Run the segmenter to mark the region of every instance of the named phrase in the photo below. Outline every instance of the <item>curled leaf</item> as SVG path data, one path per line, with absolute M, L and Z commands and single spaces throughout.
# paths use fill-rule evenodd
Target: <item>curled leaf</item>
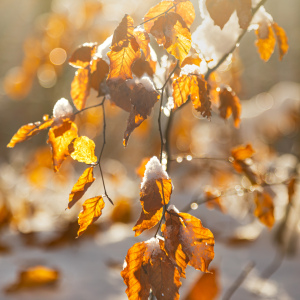
M 75 107 L 79 110 L 83 109 L 85 107 L 86 101 L 90 93 L 90 83 L 89 79 L 90 75 L 90 71 L 88 67 L 83 69 L 78 69 L 75 74 L 75 76 L 71 84 L 71 96 L 73 100 Z
M 283 57 L 287 52 L 289 47 L 288 43 L 288 39 L 285 32 L 283 28 L 279 26 L 276 22 L 273 22 L 272 25 L 273 29 L 277 39 L 279 49 L 280 59 L 281 61 Z
M 102 212 L 103 207 L 104 209 L 105 203 L 103 200 L 102 196 L 96 196 L 85 201 L 83 205 L 83 209 L 80 213 L 78 217 L 78 223 L 80 227 L 77 233 L 77 237 L 81 236 L 84 233 L 88 226 L 95 222 L 100 216 L 101 216 Z
M 85 136 L 80 136 L 82 137 L 75 138 L 69 145 L 69 152 L 72 158 L 77 161 L 86 163 L 87 164 L 92 164 L 96 162 L 97 158 L 94 153 L 95 148 L 95 144 L 94 141 Z
M 89 167 L 91 168 L 87 168 L 79 178 L 75 185 L 73 187 L 71 192 L 69 196 L 69 200 L 68 207 L 69 209 L 83 196 L 86 191 L 91 185 L 94 181 L 95 179 L 93 176 L 93 167 Z

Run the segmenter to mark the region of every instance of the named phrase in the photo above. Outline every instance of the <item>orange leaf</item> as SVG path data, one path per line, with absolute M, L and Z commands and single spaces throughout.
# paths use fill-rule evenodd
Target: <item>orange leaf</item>
M 255 152 L 252 147 L 251 144 L 247 144 L 246 146 L 241 145 L 236 147 L 231 150 L 231 154 L 235 160 L 240 160 L 240 161 L 244 160 L 248 158 L 251 158 Z
M 211 18 L 214 20 L 215 25 L 218 25 L 222 29 L 228 21 L 235 9 L 239 20 L 239 24 L 242 29 L 247 29 L 252 18 L 251 0 L 242 0 L 244 1 L 236 0 L 221 0 L 217 1 L 213 0 L 206 0 L 206 6 Z
M 219 210 L 224 213 L 226 210 L 224 206 L 222 205 L 220 195 L 222 194 L 216 189 L 214 189 L 210 187 L 206 187 L 204 191 L 206 199 L 207 200 L 206 205 L 209 209 L 213 209 L 215 208 Z
M 53 284 L 57 282 L 60 276 L 59 271 L 55 269 L 53 269 L 43 266 L 37 265 L 39 266 L 32 267 L 20 272 L 16 283 L 13 284 L 6 288 L 6 292 L 15 292 L 19 290 L 26 289 L 30 289 L 34 288 L 48 285 Z
M 63 123 L 58 125 L 54 124 L 50 129 L 48 135 L 49 137 L 47 143 L 51 144 L 54 169 L 55 173 L 58 171 L 62 163 L 66 158 L 66 157 L 70 155 L 69 152 L 68 147 L 74 138 L 77 138 L 77 134 L 78 130 L 76 124 L 68 119 L 61 122 Z
M 295 193 L 296 179 L 294 176 L 293 179 L 292 177 L 288 184 L 288 200 L 290 204 L 292 201 L 292 199 Z
M 177 213 L 175 208 L 170 207 L 166 216 L 166 223 L 164 229 L 164 234 L 166 234 L 166 250 L 172 260 L 180 267 L 184 266 L 184 261 L 186 261 L 196 269 L 200 270 L 203 272 L 208 272 L 208 267 L 214 256 L 214 237 L 210 230 L 202 226 L 202 224 L 200 220 L 187 213 Z M 173 246 L 181 244 L 182 251 L 177 254 L 178 248 Z M 179 231 L 177 235 L 170 234 L 173 232 L 173 226 L 175 231 Z M 183 252 L 186 257 L 185 259 L 182 254 Z
M 240 101 L 239 99 L 234 92 L 230 87 L 223 87 L 225 88 L 221 88 L 219 93 L 220 105 L 219 107 L 220 115 L 223 119 L 227 120 L 232 113 L 234 120 L 234 125 L 237 129 L 238 128 L 240 123 L 241 107 Z
M 140 164 L 138 168 L 135 171 L 138 176 L 142 178 L 144 177 L 144 174 L 146 169 L 146 165 L 148 162 L 150 158 L 148 157 L 145 158 L 144 157 Z
M 187 56 L 184 60 L 181 65 L 181 68 L 188 64 L 193 65 L 200 66 L 200 64 L 202 60 L 196 52 L 195 54 Z
M 70 59 L 69 60 L 69 64 L 77 68 L 82 68 L 82 69 L 88 66 L 89 66 L 91 60 L 97 49 L 97 43 L 86 43 L 84 44 L 79 46 L 73 53 Z
M 150 90 L 141 83 L 138 83 L 133 86 L 130 99 L 131 103 L 131 109 L 130 114 L 128 118 L 126 132 L 125 130 L 123 143 L 125 147 L 126 146 L 131 133 L 137 127 L 151 114 L 152 108 L 159 98 L 159 94 L 154 89 Z
M 131 221 L 132 211 L 132 206 L 129 200 L 130 199 L 123 198 L 117 200 L 113 208 L 113 210 L 111 214 L 111 220 L 114 222 L 119 222 L 127 224 L 128 223 Z
M 150 291 L 150 285 L 146 270 L 145 271 L 144 264 L 147 262 L 144 256 L 147 250 L 147 245 L 145 242 L 141 242 L 135 244 L 129 249 L 125 259 L 123 272 L 122 270 L 121 275 L 124 281 L 127 286 L 126 293 L 129 300 L 133 300 L 148 299 Z
M 96 162 L 97 158 L 94 153 L 95 148 L 95 144 L 94 141 L 85 136 L 81 136 L 73 140 L 69 145 L 69 152 L 72 158 L 77 161 L 86 163 L 87 164 L 92 164 Z
M 178 108 L 188 100 L 188 96 L 190 96 L 195 109 L 201 113 L 205 117 L 211 117 L 211 105 L 209 93 L 209 87 L 203 76 L 203 75 L 186 74 L 182 74 L 181 76 L 173 80 L 173 89 L 174 109 Z
M 69 196 L 69 201 L 68 208 L 70 209 L 84 194 L 94 181 L 95 179 L 93 176 L 93 167 L 89 167 L 91 168 L 87 168 L 84 172 L 79 178 L 75 185 L 73 187 L 71 192 Z
M 181 17 L 184 21 L 187 27 L 190 28 L 190 27 L 193 22 L 195 17 L 195 13 L 194 8 L 191 2 L 189 1 L 161 1 L 160 3 L 151 8 L 150 9 L 144 17 L 144 28 L 149 34 L 155 22 L 160 15 L 165 15 L 171 12 L 174 12 L 181 16 Z
M 163 208 L 161 208 L 161 209 L 147 213 L 145 213 L 142 209 L 142 211 L 138 220 L 132 230 L 135 231 L 135 236 L 139 236 L 142 232 L 153 227 L 158 224 L 158 223 L 162 217 L 163 212 Z
M 271 228 L 273 227 L 275 221 L 274 214 L 274 206 L 273 201 L 271 197 L 268 193 L 264 192 L 261 192 L 257 191 L 255 198 L 256 210 L 255 208 L 254 214 L 260 221 L 262 223 Z
M 91 71 L 90 76 L 90 84 L 91 88 L 92 88 L 98 92 L 98 95 L 102 95 L 101 92 L 101 84 L 106 77 L 109 71 L 109 67 L 107 63 L 107 62 L 100 58 L 96 58 L 91 61 L 91 65 L 90 67 Z
M 281 61 L 283 57 L 287 52 L 289 47 L 288 42 L 288 40 L 285 32 L 283 28 L 282 28 L 275 22 L 273 22 L 272 25 L 273 29 L 277 39 L 279 50 L 280 55 L 280 59 Z
M 143 31 L 134 31 L 134 36 L 138 44 L 140 49 L 142 50 L 146 61 L 149 61 L 150 59 L 150 49 L 149 44 L 150 42 L 150 38 L 147 32 Z
M 114 33 L 112 42 L 111 51 L 107 54 L 110 60 L 110 71 L 108 76 L 108 80 L 111 79 L 120 78 L 124 80 L 132 78 L 132 74 L 131 67 L 134 61 L 140 57 L 140 50 L 139 45 L 135 39 L 134 34 L 133 20 L 129 15 L 125 15 L 118 27 L 116 29 Z
M 156 39 L 158 44 L 163 45 L 165 49 L 182 63 L 182 62 L 188 54 L 190 50 L 191 46 L 191 34 L 186 24 L 180 15 L 173 12 L 168 13 L 168 14 L 161 16 L 155 21 L 153 26 L 150 32 Z
M 179 299 L 178 289 L 181 285 L 179 273 L 167 256 L 164 250 L 164 245 L 163 241 L 156 238 L 153 238 L 145 242 L 138 243 L 129 249 L 124 264 L 124 268 L 121 274 L 127 287 L 126 292 L 129 300 L 148 299 L 150 290 L 151 288 L 155 297 L 159 300 L 166 299 Z
M 54 118 L 48 119 L 48 115 L 44 116 L 44 121 L 42 122 L 29 123 L 29 124 L 22 126 L 12 138 L 7 146 L 8 147 L 12 148 L 18 143 L 25 141 L 29 139 L 33 136 L 37 134 L 41 131 L 48 128 L 49 127 L 53 124 L 54 120 Z
M 75 74 L 75 76 L 71 84 L 71 89 L 70 93 L 73 100 L 73 102 L 75 106 L 78 110 L 85 108 L 86 101 L 90 93 L 90 82 L 89 80 L 90 72 L 89 68 L 86 68 L 82 69 L 78 69 Z
M 258 49 L 258 51 L 262 60 L 267 61 L 269 60 L 274 51 L 275 46 L 276 42 L 275 36 L 271 25 L 267 23 L 260 23 L 258 28 L 255 32 L 257 36 L 257 40 L 255 43 Z
M 80 213 L 78 217 L 78 223 L 80 227 L 77 233 L 77 237 L 81 236 L 87 228 L 87 227 L 93 223 L 100 217 L 102 213 L 102 209 L 104 208 L 105 204 L 103 200 L 102 196 L 96 196 L 85 201 L 83 205 L 83 209 Z
M 214 268 L 215 269 L 211 269 L 211 274 L 209 273 L 201 274 L 199 278 L 191 289 L 188 294 L 185 298 L 185 300 L 212 300 L 217 299 L 218 294 L 220 293 L 219 274 L 218 270 Z

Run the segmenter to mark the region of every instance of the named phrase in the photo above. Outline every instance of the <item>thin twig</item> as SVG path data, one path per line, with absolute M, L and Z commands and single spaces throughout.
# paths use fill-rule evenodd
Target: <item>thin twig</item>
M 191 156 L 191 160 L 196 160 L 194 159 L 201 160 L 211 160 L 222 161 L 226 162 L 231 163 L 228 158 L 214 157 L 197 157 Z M 179 157 L 188 161 L 190 161 L 190 159 L 188 159 L 188 156 L 190 155 L 180 155 L 180 154 L 175 157 L 171 157 L 169 160 L 171 161 L 169 162 L 179 162 L 177 161 L 178 157 Z
M 113 201 L 110 198 L 107 193 L 107 192 L 106 188 L 103 174 L 101 165 L 100 161 L 101 162 L 102 155 L 105 147 L 106 141 L 106 126 L 105 109 L 104 105 L 105 99 L 105 97 L 102 102 L 102 106 L 103 122 L 103 142 L 99 157 L 97 164 L 99 167 L 100 172 L 103 186 L 105 195 L 110 202 L 114 205 Z
M 99 103 L 95 105 L 84 108 L 75 112 L 73 115 L 76 115 L 86 110 L 97 107 L 102 106 L 105 100 L 105 98 L 104 98 L 101 103 Z
M 242 272 L 229 289 L 228 289 L 223 298 L 223 300 L 229 300 L 237 289 L 238 289 L 243 282 L 246 278 L 252 269 L 254 268 L 255 264 L 254 262 L 250 262 L 244 269 Z
M 162 155 L 164 143 L 162 130 L 161 121 L 161 114 L 162 108 L 163 96 L 165 88 L 168 82 L 174 73 L 175 71 L 179 66 L 179 62 L 177 59 L 177 63 L 176 65 L 172 71 L 169 75 L 164 84 L 162 88 L 161 87 L 160 102 L 159 111 L 158 122 L 160 137 L 161 142 L 160 157 L 160 164 L 162 161 Z
M 205 76 L 205 80 L 207 80 L 212 72 L 213 72 L 220 67 L 220 66 L 234 51 L 237 47 L 237 46 L 240 42 L 246 33 L 248 29 L 244 29 L 238 38 L 235 44 L 220 60 L 214 67 L 208 70 Z M 258 10 L 267 0 L 262 0 L 252 11 L 252 16 L 251 21 L 255 14 Z

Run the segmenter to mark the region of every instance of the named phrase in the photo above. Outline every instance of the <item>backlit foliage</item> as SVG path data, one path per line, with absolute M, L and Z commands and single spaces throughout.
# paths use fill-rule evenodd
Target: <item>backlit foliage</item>
M 195 17 L 194 7 L 189 0 L 167 0 L 159 3 L 150 9 L 139 24 L 130 16 L 126 14 L 109 38 L 102 43 L 86 43 L 78 47 L 70 57 L 69 64 L 76 69 L 70 89 L 74 110 L 66 99 L 60 99 L 54 107 L 52 118 L 45 114 L 42 122 L 30 123 L 21 127 L 13 137 L 7 146 L 11 148 L 48 128 L 48 141 L 51 151 L 54 172 L 58 172 L 63 162 L 69 157 L 88 166 L 71 189 L 67 206 L 70 210 L 85 194 L 94 181 L 94 169 L 99 167 L 104 193 L 85 200 L 78 218 L 77 238 L 81 236 L 101 216 L 107 200 L 113 204 L 106 189 L 101 160 L 107 139 L 127 145 L 131 136 L 144 125 L 154 121 L 150 117 L 153 110 L 158 110 L 158 124 L 160 139 L 159 153 L 143 161 L 137 172 L 142 179 L 140 190 L 141 213 L 133 228 L 136 237 L 156 226 L 154 237 L 134 244 L 128 251 L 121 274 L 127 287 L 126 292 L 129 299 L 148 299 L 151 293 L 158 299 L 179 299 L 180 279 L 186 277 L 186 269 L 188 265 L 205 273 L 210 273 L 209 265 L 214 258 L 214 235 L 209 229 L 204 227 L 200 219 L 184 211 L 180 212 L 172 203 L 171 195 L 176 193 L 171 178 L 167 172 L 172 160 L 180 163 L 184 160 L 190 161 L 194 158 L 190 155 L 178 156 L 175 160 L 171 155 L 170 134 L 175 136 L 180 147 L 191 133 L 186 120 L 181 116 L 173 128 L 170 115 L 179 113 L 189 101 L 193 104 L 189 108 L 198 119 L 219 118 L 223 122 L 232 116 L 235 129 L 240 128 L 242 105 L 240 99 L 227 81 L 222 79 L 230 73 L 230 67 L 220 75 L 218 69 L 233 53 L 235 47 L 219 61 L 206 60 L 193 38 L 190 29 Z M 252 1 L 224 0 L 220 1 L 206 0 L 205 4 L 210 17 L 216 25 L 222 29 L 236 11 L 239 26 L 243 32 L 255 28 L 257 37 L 256 45 L 262 60 L 267 61 L 272 54 L 277 40 L 281 60 L 288 50 L 287 38 L 283 29 L 272 20 L 266 18 L 252 24 L 254 14 L 262 7 L 262 1 L 252 7 Z M 252 193 L 253 214 L 262 223 L 271 229 L 275 222 L 273 198 L 266 190 L 267 181 L 260 169 L 256 168 L 256 154 L 251 144 L 235 146 L 223 161 L 229 163 L 230 170 L 224 177 L 228 179 L 236 173 L 249 185 L 239 189 L 244 193 Z M 93 107 L 101 107 L 103 143 L 98 156 L 95 155 L 95 142 L 91 137 L 80 135 L 81 125 L 77 117 Z M 108 102 L 128 113 L 127 124 L 121 124 L 118 130 L 124 132 L 123 141 L 116 141 L 113 136 L 106 136 L 106 112 L 112 118 L 116 118 L 108 106 Z M 225 214 L 227 210 L 223 200 L 226 195 L 213 186 L 204 189 L 203 198 L 209 208 L 217 208 Z M 127 223 L 133 218 L 129 202 L 123 199 L 117 202 L 111 217 L 112 221 Z M 16 286 L 25 287 L 31 280 L 24 278 L 30 274 L 48 274 L 42 283 L 59 279 L 56 273 L 37 266 L 37 270 L 26 271 Z M 187 299 L 196 299 L 197 291 L 205 287 L 203 282 L 213 286 L 212 298 L 218 293 L 215 269 L 213 277 L 201 277 L 198 284 L 202 287 L 195 287 Z M 91 89 L 95 90 L 100 101 L 96 104 L 89 106 Z M 294 184 L 292 178 L 288 186 L 289 200 L 294 196 Z M 154 50 L 162 46 L 163 56 Z M 33 72 L 41 62 L 36 62 Z M 63 43 L 63 36 L 58 42 Z

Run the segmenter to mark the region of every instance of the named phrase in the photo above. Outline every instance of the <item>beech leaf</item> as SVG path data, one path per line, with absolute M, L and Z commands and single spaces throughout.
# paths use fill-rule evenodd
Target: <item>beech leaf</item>
M 81 136 L 73 140 L 69 145 L 69 152 L 72 158 L 77 161 L 86 163 L 87 164 L 92 164 L 96 162 L 97 158 L 94 153 L 95 148 L 95 144 L 94 141 L 85 136 Z
M 97 43 L 85 43 L 77 48 L 73 53 L 70 59 L 69 60 L 69 64 L 77 68 L 82 68 L 82 69 L 88 66 L 89 66 L 91 60 L 97 49 Z
M 48 115 L 44 116 L 45 120 L 41 122 L 30 123 L 21 127 L 17 132 L 11 139 L 7 147 L 12 148 L 18 143 L 25 141 L 29 139 L 33 136 L 37 134 L 41 131 L 48 128 L 53 124 L 54 120 L 54 118 L 48 119 Z
M 272 25 L 273 29 L 277 39 L 279 49 L 280 59 L 281 61 L 283 57 L 287 52 L 289 47 L 288 43 L 288 39 L 285 32 L 283 28 L 279 26 L 276 22 L 273 22 Z
M 71 192 L 69 196 L 69 201 L 68 206 L 69 210 L 77 201 L 81 199 L 81 198 L 94 181 L 95 179 L 93 176 L 93 167 L 89 167 L 91 168 L 87 168 L 79 178 L 75 185 L 73 187 Z
M 67 119 L 62 121 L 62 123 L 54 124 L 50 129 L 48 133 L 48 139 L 47 143 L 51 145 L 52 151 L 52 155 L 54 170 L 56 172 L 58 171 L 62 163 L 66 158 L 66 157 L 70 155 L 68 148 L 70 143 L 76 138 L 78 134 L 78 130 L 76 124 L 69 119 Z
M 95 222 L 100 216 L 101 216 L 102 212 L 103 207 L 104 209 L 105 203 L 103 200 L 102 196 L 96 196 L 85 201 L 83 205 L 83 209 L 80 213 L 78 217 L 78 223 L 80 227 L 77 233 L 77 237 L 81 236 L 84 233 L 88 226 Z
M 273 227 L 275 221 L 274 214 L 274 206 L 273 201 L 270 195 L 266 192 L 261 192 L 257 191 L 255 198 L 256 210 L 255 208 L 254 214 L 260 221 L 262 223 L 271 228 Z

